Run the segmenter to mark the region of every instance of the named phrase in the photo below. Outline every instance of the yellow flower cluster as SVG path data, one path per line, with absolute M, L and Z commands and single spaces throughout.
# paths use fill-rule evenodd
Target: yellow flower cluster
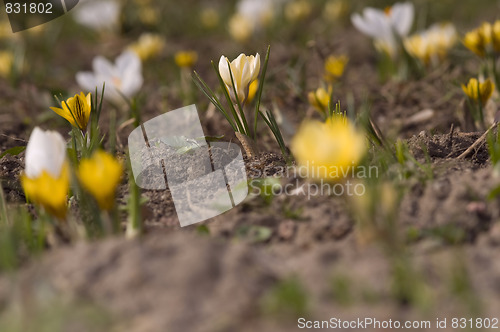
M 27 197 L 30 201 L 43 207 L 45 211 L 61 220 L 65 219 L 67 212 L 67 196 L 70 184 L 70 168 L 66 155 L 66 143 L 60 133 L 49 131 L 44 131 L 36 127 L 31 134 L 26 151 L 26 161 L 25 170 L 21 176 L 21 182 Z M 91 158 L 82 160 L 76 174 L 82 187 L 95 198 L 101 210 L 110 210 L 114 204 L 114 194 L 121 179 L 123 167 L 112 155 L 102 151 L 96 151 Z M 86 95 L 82 92 L 62 103 L 62 108 L 51 107 L 58 114 L 67 120 L 76 128 L 85 132 L 91 111 L 91 93 Z
M 464 45 L 478 56 L 483 57 L 496 53 L 500 53 L 500 20 L 497 20 L 495 23 L 491 24 L 487 22 L 484 23 L 479 27 L 471 31 L 466 34 L 463 41 Z
M 467 96 L 472 100 L 477 102 L 478 100 L 484 106 L 491 97 L 495 88 L 495 84 L 489 79 L 483 82 L 479 82 L 476 78 L 471 78 L 466 86 L 462 84 L 462 89 Z
M 458 39 L 455 27 L 450 23 L 445 23 L 443 24 L 437 24 L 425 31 L 411 36 L 404 40 L 404 44 L 405 48 L 410 55 L 420 60 L 423 64 L 427 66 L 431 64 L 436 65 L 445 59 L 450 49 L 454 46 Z
M 301 127 L 297 134 L 292 141 L 292 150 L 298 165 L 307 169 L 309 177 L 316 180 L 335 181 L 347 176 L 352 170 L 361 160 L 366 152 L 367 146 L 365 136 L 361 133 L 357 131 L 347 118 L 340 116 L 330 118 L 325 122 L 313 121 L 305 122 Z

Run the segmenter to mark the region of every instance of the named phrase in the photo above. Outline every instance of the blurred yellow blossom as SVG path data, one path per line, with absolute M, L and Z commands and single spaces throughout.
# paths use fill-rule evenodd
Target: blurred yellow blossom
M 325 5 L 325 7 L 323 13 L 323 17 L 327 20 L 332 21 L 336 21 L 340 19 L 344 16 L 348 14 L 349 10 L 349 2 L 346 0 L 329 0 Z
M 489 79 L 483 82 L 479 82 L 477 78 L 471 78 L 466 86 L 462 84 L 462 89 L 467 96 L 472 100 L 476 101 L 480 101 L 483 107 L 491 97 L 495 88 L 495 84 Z
M 14 34 L 12 31 L 12 29 L 10 24 L 7 20 L 4 20 L 0 21 L 0 39 L 6 39 L 13 38 L 17 38 L 18 34 Z
M 62 108 L 50 107 L 53 111 L 71 123 L 74 127 L 78 128 L 82 131 L 85 131 L 90 117 L 91 109 L 91 95 L 89 92 L 86 96 L 82 91 L 80 94 L 76 94 L 75 96 L 68 99 L 64 102 L 62 102 Z
M 200 20 L 202 24 L 205 28 L 212 29 L 218 26 L 219 25 L 220 17 L 218 11 L 213 8 L 206 8 L 201 11 L 200 16 Z
M 146 6 L 151 4 L 152 0 L 135 0 L 133 1 L 137 4 L 135 5 L 142 6 Z
M 332 82 L 336 80 L 342 76 L 344 72 L 346 66 L 349 60 L 347 56 L 343 55 L 337 57 L 332 55 L 326 59 L 324 66 L 325 72 L 325 80 Z
M 155 57 L 159 55 L 163 49 L 165 45 L 165 41 L 160 35 L 151 33 L 143 33 L 135 43 L 131 44 L 129 48 L 138 55 L 141 60 L 144 61 L 151 58 Z
M 0 76 L 3 77 L 8 77 L 12 73 L 12 69 L 14 64 L 14 56 L 12 52 L 8 51 L 0 51 Z
M 145 24 L 153 26 L 159 23 L 159 12 L 154 7 L 147 5 L 149 6 L 144 6 L 139 9 L 139 18 L 142 23 Z
M 240 14 L 234 14 L 230 19 L 228 24 L 229 32 L 232 38 L 240 42 L 244 42 L 248 40 L 252 36 L 254 27 L 250 21 L 246 18 Z
M 80 162 L 80 166 L 78 170 L 78 177 L 83 188 L 91 194 L 96 200 L 99 206 L 103 210 L 111 210 L 114 205 L 114 198 L 117 187 L 120 183 L 123 171 L 122 164 L 111 155 L 109 153 L 102 151 L 96 151 L 90 159 L 84 159 Z
M 21 177 L 21 183 L 28 199 L 34 203 L 41 205 L 50 214 L 60 219 L 64 219 L 67 211 L 67 195 L 69 188 L 69 169 L 66 157 L 66 143 L 59 133 L 51 131 L 44 131 L 37 127 L 35 127 L 30 137 L 26 151 L 25 164 L 25 170 Z
M 299 166 L 307 169 L 308 177 L 317 180 L 336 181 L 349 175 L 353 171 L 355 166 L 359 163 L 367 150 L 367 146 L 365 137 L 362 133 L 358 132 L 348 119 L 342 116 L 335 116 L 328 119 L 325 123 L 317 121 L 308 121 L 303 123 L 292 142 L 292 151 Z
M 409 37 L 404 40 L 404 44 L 405 48 L 410 55 L 420 60 L 425 65 L 436 65 L 445 59 L 449 51 L 455 44 L 458 38 L 455 27 L 450 23 L 444 23 L 440 24 L 436 24 L 432 26 L 427 30 Z
M 467 33 L 464 38 L 463 42 L 465 46 L 477 55 L 481 57 L 484 57 L 494 52 L 500 52 L 500 20 L 494 23 L 493 25 L 487 22 L 485 22 L 479 27 Z
M 183 68 L 193 68 L 196 63 L 198 59 L 198 54 L 194 51 L 180 51 L 175 54 L 175 62 L 178 67 Z
M 287 3 L 284 10 L 285 16 L 289 21 L 294 22 L 300 21 L 306 19 L 310 15 L 312 11 L 312 7 L 310 1 L 306 0 L 294 0 L 291 2 Z
M 308 96 L 308 100 L 311 106 L 312 106 L 318 111 L 323 114 L 327 114 L 331 98 L 332 90 L 332 86 L 329 86 L 327 91 L 325 88 L 321 87 L 314 91 L 309 92 Z

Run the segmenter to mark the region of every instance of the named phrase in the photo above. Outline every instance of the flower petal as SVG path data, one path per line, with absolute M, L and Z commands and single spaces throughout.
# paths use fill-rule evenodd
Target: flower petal
M 60 134 L 54 131 L 42 131 L 39 127 L 35 127 L 30 137 L 26 151 L 25 168 L 26 175 L 30 178 L 37 178 L 44 170 L 56 178 L 60 175 L 61 169 L 66 157 L 66 143 Z
M 231 87 L 232 85 L 229 69 L 229 65 L 228 63 L 229 61 L 227 57 L 223 56 L 221 56 L 219 63 L 219 72 L 224 82 L 227 86 Z
M 396 3 L 392 8 L 392 13 L 390 17 L 392 25 L 398 34 L 403 37 L 408 35 L 413 24 L 414 16 L 414 6 L 410 1 L 405 3 Z

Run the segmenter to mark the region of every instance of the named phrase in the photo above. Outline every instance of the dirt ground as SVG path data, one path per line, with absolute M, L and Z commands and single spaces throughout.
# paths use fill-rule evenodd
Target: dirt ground
M 429 157 L 433 177 L 423 180 L 417 176 L 400 180 L 404 189 L 396 216 L 397 232 L 405 243 L 404 253 L 366 237 L 357 223 L 349 197 L 330 197 L 276 196 L 268 204 L 260 197 L 251 197 L 231 211 L 198 225 L 180 227 L 169 191 L 141 191 L 147 202 L 143 205 L 144 235 L 134 239 L 116 237 L 49 248 L 39 259 L 26 261 L 18 272 L 0 274 L 0 325 L 14 330 L 17 320 L 28 315 L 24 331 L 34 331 L 37 326 L 49 326 L 47 320 L 67 331 L 296 331 L 299 317 L 309 320 L 329 320 L 332 316 L 344 320 L 371 317 L 381 320 L 431 320 L 448 318 L 448 331 L 453 318 L 500 318 L 500 198 L 487 199 L 491 190 L 500 184 L 500 178 L 494 176 L 485 143 L 464 158 L 457 158 L 483 134 L 464 130 L 461 115 L 462 93 L 454 82 L 463 82 L 473 64 L 466 63 L 461 68 L 445 64 L 418 81 L 379 83 L 374 66 L 375 58 L 369 41 L 350 27 L 342 36 L 329 41 L 320 39 L 306 49 L 275 43 L 272 51 L 268 84 L 264 104 L 272 100 L 285 115 L 292 129 L 297 129 L 302 118 L 312 112 L 304 99 L 286 85 L 286 67 L 296 59 L 321 59 L 323 54 L 348 52 L 351 56 L 343 83 L 335 93 L 341 100 L 350 93 L 356 101 L 370 99 L 372 119 L 389 138 L 404 138 L 417 161 L 426 164 Z M 26 78 L 15 88 L 0 80 L 0 151 L 25 144 L 33 126 L 40 123 L 68 134 L 64 123 L 47 113 L 47 105 L 52 103 L 50 94 Z M 0 177 L 9 205 L 24 204 L 25 199 L 18 176 L 24 168 L 24 153 L 0 159 Z M 150 80 L 143 90 L 151 91 L 142 115 L 144 121 L 182 105 L 175 97 L 163 99 L 176 93 L 153 88 L 158 82 Z M 261 156 L 246 161 L 248 169 L 265 168 L 272 170 L 285 165 L 269 132 L 262 126 Z M 220 114 L 207 111 L 206 102 L 197 105 L 206 135 L 225 135 L 224 140 L 237 142 Z M 301 70 L 307 74 L 308 86 L 314 86 L 319 68 L 316 61 L 307 61 Z M 119 190 L 119 200 L 124 203 L 129 191 L 125 179 Z M 215 60 L 219 55 L 219 48 L 201 44 Z M 133 128 L 127 127 L 118 134 L 124 143 Z M 91 57 L 84 53 L 77 61 L 89 65 Z M 208 63 L 199 69 L 204 77 L 209 76 Z M 117 153 L 124 158 L 127 147 L 122 145 Z M 103 129 L 110 122 L 104 114 Z M 287 143 L 292 134 L 284 130 Z M 284 182 L 297 180 L 285 177 Z

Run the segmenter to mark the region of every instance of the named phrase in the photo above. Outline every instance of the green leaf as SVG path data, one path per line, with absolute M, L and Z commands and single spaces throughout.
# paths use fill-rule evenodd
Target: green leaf
M 237 230 L 237 236 L 241 238 L 244 238 L 254 243 L 264 242 L 271 238 L 273 231 L 269 227 L 259 226 L 255 226 L 251 225 L 253 226 L 244 226 Z
M 208 227 L 205 225 L 200 225 L 198 226 L 197 226 L 196 230 L 198 234 L 203 235 L 210 235 L 210 231 Z
M 255 111 L 254 124 L 254 137 L 253 135 L 254 140 L 256 139 L 257 131 L 258 116 L 260 111 L 260 107 L 262 94 L 268 65 L 270 55 L 270 51 L 271 47 L 269 44 L 267 51 L 261 75 L 261 78 L 257 94 L 257 99 Z
M 1 154 L 0 155 L 0 159 L 1 159 L 8 154 L 12 156 L 16 156 L 20 154 L 21 153 L 26 150 L 26 146 L 18 146 L 9 149 L 5 151 Z

